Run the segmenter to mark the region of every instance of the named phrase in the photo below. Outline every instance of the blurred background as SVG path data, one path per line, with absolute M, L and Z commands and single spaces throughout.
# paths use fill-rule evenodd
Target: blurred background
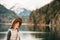
M 6 37 L 8 29 L 11 27 L 12 21 L 14 19 L 20 17 L 23 19 L 23 22 L 20 28 L 19 27 L 20 31 L 20 36 L 21 40 L 60 40 L 60 1 L 58 0 L 35 0 L 37 1 L 33 0 L 25 0 L 27 1 L 23 0 L 0 0 L 0 40 L 6 40 Z

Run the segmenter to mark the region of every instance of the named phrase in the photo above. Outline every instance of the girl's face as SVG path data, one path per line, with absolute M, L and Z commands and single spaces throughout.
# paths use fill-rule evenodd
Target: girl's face
M 17 22 L 16 24 L 15 22 L 14 29 L 20 28 L 19 27 L 19 22 Z

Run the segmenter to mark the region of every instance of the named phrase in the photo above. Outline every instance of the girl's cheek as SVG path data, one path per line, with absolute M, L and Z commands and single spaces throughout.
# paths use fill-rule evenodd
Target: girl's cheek
M 16 24 L 16 28 L 20 27 L 19 26 L 19 24 Z

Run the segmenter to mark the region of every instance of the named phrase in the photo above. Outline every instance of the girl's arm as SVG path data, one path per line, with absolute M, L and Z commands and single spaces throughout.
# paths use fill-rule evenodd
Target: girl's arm
M 10 40 L 11 32 L 10 30 L 7 35 L 7 40 Z

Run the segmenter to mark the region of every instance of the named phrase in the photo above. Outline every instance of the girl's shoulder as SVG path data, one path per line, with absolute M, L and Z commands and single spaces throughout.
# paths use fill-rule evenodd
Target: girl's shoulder
M 11 29 L 11 28 L 7 30 L 9 31 L 13 30 Z
M 7 34 L 7 35 L 11 35 L 11 29 L 8 29 Z
M 9 30 L 8 28 L 8 32 L 11 32 L 12 31 L 11 27 Z

